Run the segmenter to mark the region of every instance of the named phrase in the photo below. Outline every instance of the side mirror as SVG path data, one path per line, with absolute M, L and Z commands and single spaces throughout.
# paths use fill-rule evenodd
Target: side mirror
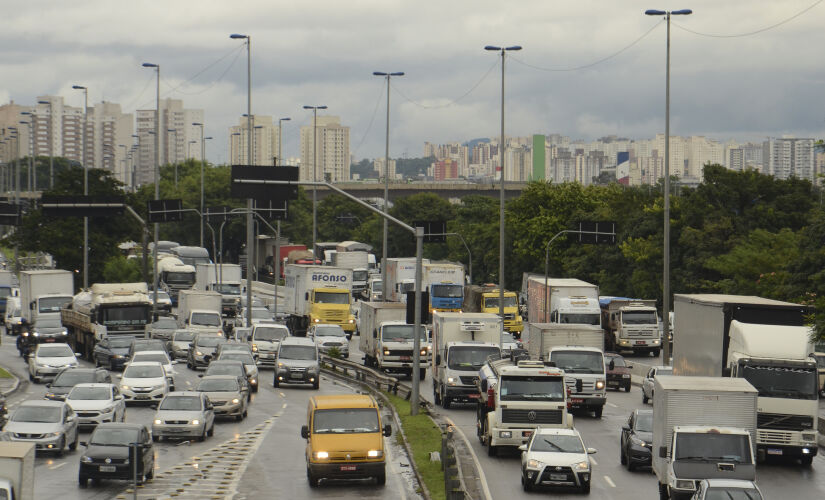
M 633 365 L 631 364 L 627 364 L 627 368 L 630 369 L 634 368 L 633 367 Z
M 586 450 L 588 455 L 595 454 L 597 453 L 597 449 L 593 448 L 587 448 L 587 450 Z
M 202 373 L 201 373 L 197 375 L 199 376 L 197 377 L 201 378 L 205 375 Z
M 81 441 L 80 440 L 79 445 L 84 447 L 88 446 L 88 443 L 85 441 Z
M 488 382 L 486 378 L 484 378 L 480 380 L 480 388 L 481 392 L 486 392 L 487 390 L 487 388 Z
M 622 427 L 622 430 L 625 431 L 630 431 L 630 428 L 628 424 L 624 424 Z
M 117 401 L 123 400 L 124 398 L 124 396 L 120 394 L 114 397 L 116 398 L 113 398 Z
M 523 451 L 521 452 L 526 452 L 527 450 L 527 445 L 525 444 L 518 446 L 518 450 Z
M 175 359 L 173 360 L 171 360 L 171 364 L 174 365 L 179 364 L 179 360 Z
M 47 388 L 49 388 L 53 385 L 50 383 L 49 383 L 45 384 L 46 389 Z
M 659 449 L 659 457 L 662 458 L 667 458 L 667 447 L 665 446 L 661 446 Z
M 386 424 L 383 428 L 383 435 L 387 437 L 391 436 L 392 432 L 392 428 L 390 424 Z
M 76 417 L 73 415 L 68 415 L 66 418 L 66 422 L 72 422 L 74 421 Z
M 373 329 L 373 338 L 377 338 L 378 334 L 378 333 L 376 328 L 374 331 Z
M 308 427 L 307 425 L 303 425 L 301 428 L 301 437 L 305 439 L 308 439 L 310 434 L 309 431 Z
M 82 357 L 82 354 L 78 352 L 76 352 L 73 354 L 77 357 Z
M 608 370 L 613 371 L 615 368 L 615 364 L 614 360 L 611 360 L 608 365 Z

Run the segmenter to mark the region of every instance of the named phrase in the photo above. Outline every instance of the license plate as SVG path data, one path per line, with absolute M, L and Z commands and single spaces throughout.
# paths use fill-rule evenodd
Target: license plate
M 400 357 L 401 361 L 411 361 L 411 357 L 409 356 L 402 356 Z
M 564 481 L 568 478 L 566 474 L 550 474 L 550 480 L 555 481 Z
M 55 340 L 54 338 L 46 338 L 45 337 L 44 342 L 48 343 L 52 343 L 56 341 Z
M 638 345 L 646 345 L 646 342 L 644 341 L 636 341 L 635 344 Z
M 99 467 L 100 472 L 114 472 L 116 471 L 116 467 L 115 466 L 107 465 L 103 465 Z
M 357 470 L 357 466 L 353 465 L 344 465 L 340 466 L 340 468 L 341 471 L 355 471 Z
M 136 398 L 134 399 L 139 400 L 149 400 L 150 398 L 150 396 L 143 396 L 139 395 L 134 397 Z
M 303 374 L 301 373 L 291 373 L 290 376 L 292 378 L 303 378 Z
M 583 399 L 577 398 L 572 398 L 571 401 L 571 403 L 583 403 Z
M 476 393 L 471 393 L 473 394 L 469 394 L 466 396 L 470 399 L 477 399 L 481 396 L 480 395 Z
M 783 450 L 781 449 L 768 448 L 767 450 L 767 454 L 772 455 L 783 455 Z

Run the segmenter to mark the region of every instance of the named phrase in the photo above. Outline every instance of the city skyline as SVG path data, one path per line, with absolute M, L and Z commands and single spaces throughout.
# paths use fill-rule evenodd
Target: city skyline
M 82 96 L 70 90 L 73 83 L 88 86 L 90 103 L 119 102 L 124 114 L 154 108 L 153 75 L 139 67 L 146 60 L 161 65 L 161 98 L 183 99 L 189 109 L 204 109 L 205 134 L 216 138 L 207 145 L 206 159 L 219 163 L 228 162 L 227 131 L 245 111 L 245 71 L 242 47 L 228 39 L 230 33 L 240 31 L 252 36 L 252 113 L 293 119 L 284 125 L 284 157 L 299 157 L 301 127 L 311 125 L 312 115 L 300 107 L 308 102 L 321 102 L 351 128 L 351 150 L 355 160 L 384 156 L 385 83 L 371 74 L 374 70 L 405 71 L 406 76 L 392 81 L 390 156 L 419 156 L 423 142 L 463 141 L 496 135 L 499 119 L 500 82 L 496 76 L 499 61 L 482 50 L 487 43 L 519 43 L 525 49 L 507 60 L 507 136 L 560 133 L 587 141 L 603 136 L 652 137 L 664 129 L 664 25 L 658 18 L 642 15 L 645 8 L 693 8 L 694 14 L 675 21 L 672 31 L 672 133 L 684 136 L 700 135 L 742 142 L 786 135 L 817 138 L 825 135 L 825 111 L 816 105 L 825 77 L 816 49 L 825 39 L 817 23 L 822 13 L 822 4 L 790 20 L 814 3 L 810 0 L 775 2 L 666 1 L 618 5 L 589 2 L 520 2 L 519 8 L 494 13 L 495 2 L 452 2 L 448 4 L 365 3 L 353 6 L 319 1 L 311 6 L 252 1 L 244 11 L 219 3 L 199 3 L 197 21 L 189 15 L 193 3 L 183 2 L 155 7 L 138 4 L 119 6 L 116 23 L 106 3 L 81 11 L 60 5 L 45 13 L 25 3 L 9 14 L 8 30 L 1 34 L 9 49 L 3 63 L 4 73 L 18 75 L 0 90 L 0 102 L 33 103 L 39 95 L 63 95 L 68 106 L 82 106 Z M 717 38 L 693 33 L 724 35 L 748 34 L 782 22 L 778 27 L 747 36 Z M 617 53 L 613 58 L 577 71 L 548 71 L 588 65 Z M 324 15 L 337 22 L 321 24 Z

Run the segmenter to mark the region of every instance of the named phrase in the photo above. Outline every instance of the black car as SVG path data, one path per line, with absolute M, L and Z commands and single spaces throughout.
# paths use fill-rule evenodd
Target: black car
M 65 329 L 56 330 L 49 326 L 43 326 L 53 324 L 44 319 L 40 319 L 40 326 L 34 326 L 30 328 L 25 327 L 21 330 L 21 334 L 17 337 L 16 344 L 18 350 L 21 357 L 27 357 L 36 347 L 40 343 L 68 343 L 68 336 Z
M 168 353 L 166 342 L 160 339 L 152 339 L 132 338 L 131 341 L 128 353 L 128 357 L 130 360 L 135 352 L 146 351 L 163 351 Z
M 631 471 L 640 466 L 651 466 L 653 410 L 645 409 L 637 409 L 632 412 L 629 417 L 627 422 L 623 425 L 620 442 L 620 456 L 621 464 L 626 465 L 627 469 Z
M 89 439 L 88 443 L 80 443 L 86 447 L 80 459 L 78 478 L 80 487 L 85 488 L 89 479 L 97 483 L 102 479 L 112 479 L 131 480 L 134 476 L 134 469 L 130 458 L 137 447 L 138 459 L 138 468 L 137 472 L 138 482 L 142 483 L 144 478 L 149 479 L 153 478 L 154 460 L 154 452 L 153 443 L 149 433 L 145 426 L 139 424 L 125 423 L 100 423 L 95 429 Z
M 65 400 L 67 395 L 76 384 L 83 383 L 113 383 L 110 374 L 106 369 L 100 368 L 65 368 L 59 372 L 51 383 L 46 384 L 47 390 L 45 395 L 45 399 L 61 401 Z
M 62 324 L 60 318 L 45 317 L 47 318 L 38 318 L 32 329 L 32 336 L 39 342 L 66 342 L 68 338 L 68 331 Z
M 130 337 L 121 338 L 117 337 L 112 337 L 104 339 L 96 344 L 92 355 L 96 366 L 108 366 L 110 370 L 122 369 L 129 359 L 130 347 L 133 339 Z
M 204 374 L 198 376 L 225 375 L 233 375 L 237 376 L 241 385 L 242 392 L 246 392 L 247 400 L 251 400 L 251 389 L 244 365 L 241 361 L 231 360 L 218 360 L 209 364 L 209 365 Z

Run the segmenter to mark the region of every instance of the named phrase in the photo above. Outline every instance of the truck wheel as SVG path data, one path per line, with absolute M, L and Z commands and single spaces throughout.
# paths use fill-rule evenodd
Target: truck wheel
M 660 348 L 658 348 L 651 350 L 653 357 L 654 357 L 658 358 L 660 355 Z
M 386 475 L 385 471 L 380 472 L 376 477 L 376 484 L 380 486 L 384 485 L 386 482 Z
M 642 399 L 643 404 L 647 404 L 648 400 L 649 400 L 647 396 L 645 394 L 643 389 L 642 388 L 643 392 Z
M 487 450 L 488 454 L 488 456 L 493 457 L 497 457 L 498 455 L 498 447 L 491 444 L 488 444 Z
M 625 392 L 630 392 L 631 388 L 631 384 L 629 381 L 625 386 L 624 388 Z
M 79 474 L 78 479 L 80 489 L 81 488 L 86 488 L 88 483 L 88 478 L 84 476 L 80 476 Z
M 433 396 L 434 404 L 439 405 L 441 405 L 441 400 L 439 392 L 434 383 L 433 392 Z
M 813 460 L 813 456 L 809 455 L 800 458 L 800 461 L 803 466 L 809 466 L 811 465 Z
M 659 499 L 662 500 L 669 500 L 670 496 L 666 485 L 659 484 Z
M 310 487 L 315 488 L 319 486 L 319 478 L 315 477 L 310 471 L 308 467 L 307 470 L 307 477 Z
M 594 410 L 594 414 L 595 418 L 599 419 L 602 418 L 603 408 L 603 406 L 599 406 Z
M 425 380 L 426 374 L 426 370 L 424 369 L 419 369 L 419 380 Z
M 446 395 L 446 393 L 441 394 L 442 407 L 445 409 L 449 409 L 451 405 L 451 398 Z

